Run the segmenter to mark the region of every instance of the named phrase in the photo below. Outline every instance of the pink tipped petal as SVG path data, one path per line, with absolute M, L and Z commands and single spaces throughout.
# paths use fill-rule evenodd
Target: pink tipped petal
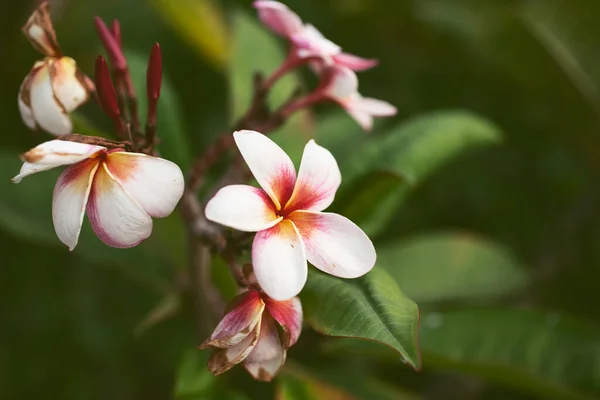
M 98 160 L 90 159 L 81 162 L 71 166 L 64 170 L 60 176 L 55 186 L 54 191 L 52 209 L 53 222 L 56 233 L 61 242 L 68 246 L 71 251 L 76 247 L 78 240 L 89 195 L 94 177 L 99 165 Z
M 337 190 L 341 182 L 341 173 L 334 157 L 328 150 L 316 144 L 314 140 L 310 140 L 305 147 L 294 191 L 290 199 L 285 207 L 286 210 L 306 210 L 321 211 L 328 207 L 333 201 Z
M 171 214 L 182 196 L 184 189 L 184 178 L 180 168 L 173 162 L 160 158 L 137 153 L 121 152 L 112 152 L 107 157 L 106 164 L 111 173 L 125 189 L 130 196 L 152 217 L 162 218 Z
M 298 294 L 304 286 L 307 278 L 307 263 L 303 243 L 294 226 L 289 220 L 284 220 L 270 229 L 258 232 L 255 237 L 252 248 L 252 261 L 255 274 L 259 285 L 268 296 L 279 301 L 290 299 Z
M 22 158 L 25 162 L 22 167 L 20 173 L 11 180 L 15 183 L 19 183 L 26 176 L 39 172 L 48 170 L 59 166 L 74 164 L 86 159 L 91 158 L 100 153 L 106 152 L 106 148 L 99 146 L 75 142 L 59 140 L 52 140 L 41 144 L 22 155 Z
M 31 81 L 30 94 L 30 102 L 33 115 L 39 126 L 48 132 L 58 136 L 71 133 L 72 129 L 72 125 L 67 111 L 55 96 L 49 71 L 50 61 L 45 66 L 40 68 L 35 74 Z
M 374 67 L 378 65 L 378 60 L 374 59 L 367 59 L 363 58 L 347 53 L 340 53 L 333 56 L 333 59 L 336 65 L 342 66 L 350 69 L 354 71 L 362 71 L 367 70 Z
M 208 361 L 208 368 L 214 375 L 218 375 L 227 371 L 237 364 L 241 362 L 248 357 L 258 343 L 260 336 L 262 320 L 260 317 L 252 331 L 240 342 L 230 347 L 222 349 L 218 348 L 212 353 Z
M 283 329 L 285 334 L 283 340 L 283 344 L 285 348 L 289 348 L 296 343 L 300 335 L 302 329 L 303 313 L 300 299 L 297 297 L 284 301 L 276 301 L 267 297 L 264 300 L 267 312 L 279 323 Z
M 281 221 L 283 217 L 278 217 L 273 203 L 269 197 L 262 189 L 246 185 L 231 185 L 220 189 L 212 199 L 207 204 L 205 210 L 206 219 L 239 230 L 247 232 L 255 232 L 264 230 L 272 227 Z
M 332 275 L 344 278 L 354 278 L 362 276 L 371 270 L 375 264 L 376 254 L 373 244 L 366 234 L 355 224 L 348 219 L 340 215 L 332 213 L 322 213 L 302 211 L 296 211 L 289 216 L 297 227 L 305 246 L 308 261 L 321 270 Z
M 259 132 L 247 130 L 234 132 L 234 139 L 239 150 L 255 178 L 263 189 L 269 196 L 278 211 L 286 203 L 292 193 L 296 179 L 296 174 L 294 166 L 290 158 L 277 144 L 267 137 Z
M 69 57 L 62 57 L 50 65 L 50 74 L 55 97 L 68 113 L 72 111 L 88 100 L 88 92 L 82 78 L 79 76 L 75 60 Z
M 292 41 L 298 48 L 312 51 L 321 56 L 332 56 L 341 52 L 341 47 L 324 37 L 325 36 L 311 24 L 306 24 L 302 30 L 293 35 Z
M 377 99 L 371 98 L 365 98 L 361 97 L 353 100 L 352 103 L 352 109 L 357 112 L 364 112 L 376 117 L 384 117 L 396 115 L 397 111 L 396 107 L 385 101 Z
M 29 74 L 24 80 L 19 90 L 18 97 L 18 101 L 19 111 L 22 119 L 26 126 L 34 131 L 37 127 L 31 108 L 25 103 L 23 96 L 24 95 L 23 91 L 27 84 L 30 78 Z
M 277 373 L 285 361 L 286 353 L 280 338 L 277 326 L 274 320 L 269 315 L 264 315 L 262 321 L 262 325 L 258 342 L 251 353 L 247 357 L 244 362 L 244 366 L 249 373 L 257 380 L 269 382 Z
M 302 22 L 299 16 L 282 3 L 275 1 L 260 0 L 253 3 L 254 7 L 258 10 L 259 17 L 266 26 L 276 33 L 286 38 L 290 38 L 294 34 L 302 30 L 303 26 Z
M 108 246 L 119 248 L 127 248 L 135 246 L 150 236 L 152 229 L 152 221 L 150 217 L 141 207 L 126 191 L 103 163 L 96 173 L 94 181 L 87 206 L 87 213 L 92 227 L 97 236 Z
M 261 299 L 258 291 L 249 291 L 238 295 L 234 301 L 237 305 L 228 313 L 224 317 L 215 329 L 211 336 L 200 348 L 213 347 L 226 348 L 239 343 L 249 335 L 259 321 L 265 307 L 265 303 Z
M 349 115 L 361 126 L 363 130 L 367 131 L 371 131 L 373 126 L 373 119 L 372 115 L 366 112 L 355 110 L 351 108 L 345 108 Z
M 358 79 L 356 74 L 351 69 L 342 67 L 336 67 L 332 72 L 331 81 L 327 91 L 329 96 L 334 100 L 342 103 L 354 97 L 358 94 Z

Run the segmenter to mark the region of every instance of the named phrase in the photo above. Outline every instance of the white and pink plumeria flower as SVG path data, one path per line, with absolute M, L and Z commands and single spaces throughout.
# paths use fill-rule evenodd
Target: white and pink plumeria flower
M 333 67 L 328 70 L 328 76 L 324 79 L 324 83 L 317 93 L 339 104 L 364 130 L 368 131 L 372 129 L 373 123 L 373 117 L 385 117 L 394 116 L 397 112 L 397 108 L 385 101 L 373 98 L 363 97 L 358 91 L 358 79 L 355 73 L 351 69 L 340 67 Z
M 248 372 L 257 380 L 270 381 L 285 362 L 287 349 L 296 343 L 301 333 L 303 316 L 300 300 L 296 297 L 283 301 L 276 301 L 253 288 L 235 297 L 230 306 L 230 311 L 225 315 L 212 334 L 202 345 L 201 349 L 210 347 L 215 349 L 208 361 L 208 368 L 213 374 L 217 375 L 225 372 L 241 362 Z
M 205 210 L 206 217 L 210 220 L 242 231 L 257 232 L 252 246 L 252 262 L 258 285 L 274 300 L 284 300 L 294 297 L 301 291 L 307 279 L 307 260 L 322 271 L 343 278 L 356 278 L 370 271 L 375 264 L 376 254 L 372 242 L 360 228 L 348 219 L 338 214 L 321 212 L 333 202 L 335 194 L 341 182 L 341 174 L 335 159 L 331 153 L 311 140 L 305 147 L 298 175 L 290 158 L 278 145 L 261 133 L 246 130 L 233 133 L 237 147 L 262 189 L 246 185 L 233 185 L 222 188 L 208 203 Z
M 72 58 L 61 55 L 52 24 L 50 20 L 48 3 L 44 2 L 31 16 L 22 30 L 33 46 L 45 56 L 44 60 L 36 62 L 19 89 L 18 100 L 19 111 L 26 126 L 34 130 L 39 127 L 48 132 L 57 136 L 71 133 L 73 128 L 69 114 L 88 100 L 94 89 L 94 83 L 81 72 Z
M 304 24 L 298 15 L 292 11 L 285 5 L 277 1 L 265 0 L 258 0 L 254 2 L 254 6 L 258 11 L 259 17 L 264 24 L 275 33 L 289 40 L 293 47 L 292 50 L 295 56 L 300 59 L 318 59 L 327 65 L 337 65 L 346 67 L 356 71 L 367 70 L 377 65 L 377 60 L 363 58 L 350 54 L 342 52 L 342 48 L 326 38 L 312 24 Z M 319 64 L 312 64 L 315 69 L 319 70 Z
M 108 149 L 102 146 L 57 139 L 43 143 L 29 151 L 22 156 L 24 163 L 19 174 L 12 181 L 18 183 L 26 176 L 60 166 L 69 165 L 59 177 L 54 189 L 52 209 L 54 227 L 59 240 L 72 250 L 77 246 L 84 215 L 87 211 L 88 218 L 95 233 L 106 245 L 119 248 L 127 248 L 135 246 L 150 236 L 153 224 L 151 217 L 166 217 L 173 211 L 183 193 L 184 187 L 183 174 L 177 165 L 167 160 L 142 154 L 127 152 L 122 149 Z

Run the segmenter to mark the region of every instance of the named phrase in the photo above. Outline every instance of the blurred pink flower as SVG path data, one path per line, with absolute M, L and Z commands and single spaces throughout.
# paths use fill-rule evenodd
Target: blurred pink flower
M 270 0 L 259 0 L 254 2 L 254 6 L 258 11 L 259 17 L 268 28 L 283 37 L 289 40 L 292 45 L 292 52 L 297 59 L 310 59 L 319 60 L 328 65 L 337 65 L 346 67 L 356 71 L 367 70 L 377 65 L 377 60 L 363 58 L 350 54 L 342 52 L 342 48 L 326 38 L 311 24 L 304 24 L 298 15 L 292 11 L 285 5 L 279 2 Z M 312 64 L 316 69 L 320 69 L 320 64 Z
M 85 212 L 94 231 L 103 242 L 111 247 L 126 248 L 135 246 L 150 236 L 152 229 L 152 217 L 162 218 L 168 216 L 174 209 L 183 193 L 184 183 L 182 172 L 177 165 L 167 160 L 142 154 L 126 152 L 121 149 L 109 150 L 103 146 L 56 139 L 43 143 L 23 155 L 24 163 L 19 174 L 12 181 L 18 183 L 26 176 L 60 166 L 69 165 L 59 177 L 54 189 L 52 212 L 54 227 L 58 238 L 72 250 L 76 248 Z
M 311 140 L 306 145 L 297 178 L 293 163 L 287 155 L 277 144 L 261 133 L 246 130 L 233 133 L 235 141 L 243 157 L 262 189 L 245 185 L 233 185 L 222 188 L 208 203 L 205 210 L 206 217 L 210 220 L 242 231 L 257 232 L 252 246 L 252 262 L 257 281 L 262 289 L 275 300 L 285 300 L 297 295 L 303 287 L 307 278 L 307 260 L 322 271 L 342 278 L 356 278 L 370 271 L 375 264 L 376 254 L 372 242 L 360 228 L 348 219 L 338 214 L 321 212 L 332 203 L 341 181 L 341 175 L 336 161 L 331 153 Z
M 211 347 L 215 349 L 208 361 L 208 368 L 213 374 L 217 375 L 225 372 L 241 362 L 246 369 L 255 379 L 263 381 L 271 381 L 285 361 L 287 349 L 296 343 L 301 333 L 303 316 L 300 300 L 296 297 L 283 301 L 276 301 L 256 290 L 251 289 L 236 297 L 228 307 L 228 311 L 209 338 L 202 344 L 201 349 Z

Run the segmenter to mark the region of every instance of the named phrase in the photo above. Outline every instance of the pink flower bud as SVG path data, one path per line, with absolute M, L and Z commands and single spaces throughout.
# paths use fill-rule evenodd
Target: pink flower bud
M 215 349 L 208 361 L 208 368 L 213 374 L 217 375 L 225 372 L 237 364 L 242 363 L 249 373 L 257 380 L 270 381 L 276 374 L 285 361 L 287 349 L 296 343 L 301 332 L 303 315 L 300 301 L 297 297 L 284 301 L 275 301 L 265 294 L 253 288 L 235 297 L 228 307 L 228 311 L 209 338 L 202 344 L 201 349 L 211 347 Z
M 122 49 L 122 44 L 121 27 L 119 21 L 115 18 L 112 22 L 111 28 L 111 32 L 115 40 L 119 47 L 120 48 Z
M 119 38 L 115 38 L 104 22 L 99 17 L 95 17 L 94 20 L 97 32 L 102 42 L 110 60 L 113 68 L 115 70 L 123 72 L 127 70 L 127 63 L 120 46 L 119 42 Z
M 102 56 L 98 56 L 96 60 L 95 69 L 95 79 L 97 94 L 103 109 L 108 116 L 113 120 L 120 117 L 120 111 L 116 92 L 112 82 L 110 74 L 106 61 Z

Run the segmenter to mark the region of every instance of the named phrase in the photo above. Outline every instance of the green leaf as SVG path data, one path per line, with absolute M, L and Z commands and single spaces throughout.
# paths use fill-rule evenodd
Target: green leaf
M 370 236 L 374 236 L 382 230 L 410 191 L 443 165 L 464 152 L 477 148 L 499 143 L 501 138 L 500 131 L 488 121 L 471 113 L 462 111 L 441 111 L 425 114 L 405 121 L 385 135 L 362 143 L 354 143 L 355 149 L 351 153 L 352 159 L 357 160 L 351 168 L 344 170 L 351 178 L 360 176 L 371 185 L 379 185 L 376 181 L 369 178 L 370 171 L 375 170 L 387 171 L 398 176 L 394 187 L 388 181 L 385 195 L 380 196 L 379 203 L 370 207 L 371 211 L 369 214 L 362 212 L 360 216 L 352 215 L 352 211 L 341 207 L 335 209 L 352 219 L 364 229 Z M 354 196 L 355 192 L 349 193 Z
M 527 284 L 527 276 L 522 266 L 508 250 L 497 244 L 471 235 L 460 233 L 437 233 L 422 236 L 400 242 L 392 242 L 378 247 L 378 267 L 383 268 L 395 279 L 407 296 L 418 302 L 425 302 L 470 299 L 487 300 L 510 294 L 522 289 Z
M 256 72 L 261 72 L 266 78 L 279 67 L 286 57 L 277 37 L 262 27 L 255 17 L 249 17 L 245 12 L 235 12 L 233 18 L 233 27 L 229 73 L 231 121 L 235 121 L 247 111 L 251 103 L 253 94 L 253 77 Z M 313 135 L 310 112 L 304 111 L 293 116 L 285 125 L 272 135 L 274 140 L 285 149 L 293 160 L 299 160 L 304 146 Z M 285 102 L 296 89 L 301 86 L 301 82 L 296 73 L 289 73 L 278 81 L 271 92 L 269 99 L 269 105 L 274 108 Z
M 589 400 L 600 397 L 600 327 L 596 324 L 556 313 L 547 313 L 531 310 L 467 310 L 441 313 L 424 314 L 420 339 L 426 366 L 462 371 L 521 388 L 551 399 Z
M 182 400 L 208 394 L 215 384 L 216 380 L 207 368 L 206 365 L 210 352 L 206 351 L 202 351 L 195 349 L 191 349 L 184 352 L 178 368 L 176 381 L 174 391 L 174 397 L 178 400 Z
M 376 268 L 362 278 L 351 280 L 344 280 L 311 270 L 307 284 L 301 295 L 303 306 L 309 322 L 314 329 L 326 335 L 358 338 L 380 342 L 398 351 L 413 368 L 420 369 L 421 363 L 417 340 L 419 321 L 419 311 L 417 305 L 402 293 L 392 278 L 382 269 Z
M 176 163 L 184 170 L 191 164 L 192 155 L 190 146 L 178 96 L 168 77 L 167 71 L 163 71 L 163 80 L 157 112 L 157 135 L 160 140 L 158 148 L 160 156 Z M 126 50 L 125 52 L 138 99 L 138 106 L 142 127 L 145 126 L 147 111 L 146 82 L 146 70 L 148 57 L 135 52 Z

